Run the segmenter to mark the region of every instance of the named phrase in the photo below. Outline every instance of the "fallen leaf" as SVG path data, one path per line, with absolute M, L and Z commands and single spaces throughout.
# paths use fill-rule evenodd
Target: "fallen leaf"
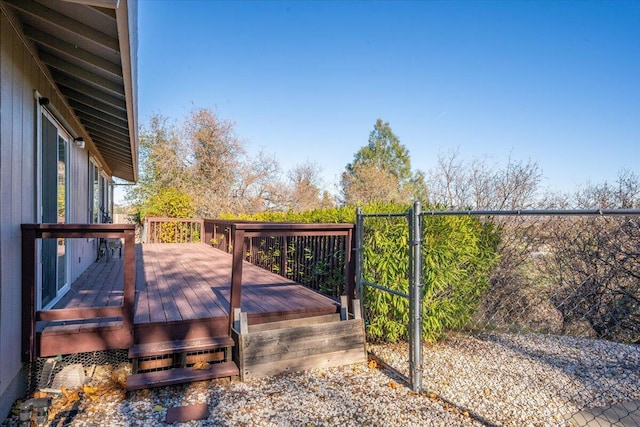
M 117 368 L 112 371 L 111 377 L 113 382 L 122 388 L 126 388 L 126 382 L 127 378 L 130 373 L 130 367 L 124 363 Z
M 99 402 L 104 395 L 110 392 L 116 391 L 114 387 L 100 387 L 92 385 L 83 385 L 83 390 L 84 396 L 88 397 L 92 402 Z
M 394 381 L 389 381 L 388 386 L 389 388 L 396 389 L 398 388 L 398 383 Z
M 163 411 L 166 409 L 160 405 L 155 405 L 153 409 L 154 411 L 159 412 Z
M 20 414 L 21 410 L 20 407 L 23 402 L 22 400 L 17 400 L 15 403 L 14 407 L 11 409 L 11 413 L 16 416 Z
M 80 396 L 79 395 L 79 391 L 77 390 L 68 390 L 64 385 L 61 389 L 63 396 L 62 403 L 62 407 L 65 407 L 70 405 L 79 400 Z
M 99 394 L 99 390 L 97 386 L 94 386 L 89 384 L 85 384 L 83 387 L 83 393 L 87 395 Z
M 194 363 L 193 368 L 195 370 L 205 370 L 209 369 L 209 363 L 205 361 L 199 361 Z

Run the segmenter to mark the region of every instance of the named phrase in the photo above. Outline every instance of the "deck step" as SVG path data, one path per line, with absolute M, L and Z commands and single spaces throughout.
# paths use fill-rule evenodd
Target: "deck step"
M 251 333 L 277 329 L 289 328 L 299 326 L 320 324 L 332 322 L 340 322 L 340 314 L 337 313 L 319 316 L 305 317 L 287 320 L 248 325 L 248 331 Z
M 199 339 L 166 341 L 140 344 L 133 345 L 129 350 L 128 357 L 131 359 L 148 357 L 159 356 L 177 353 L 201 351 L 205 350 L 220 349 L 228 347 L 233 347 L 235 344 L 233 339 L 229 336 L 217 337 Z
M 126 390 L 130 391 L 148 388 L 180 384 L 190 382 L 210 380 L 217 378 L 233 377 L 239 375 L 239 370 L 237 366 L 234 362 L 223 362 L 210 365 L 208 369 L 203 370 L 199 370 L 191 368 L 180 368 L 176 369 L 135 374 L 128 376 L 126 384 Z

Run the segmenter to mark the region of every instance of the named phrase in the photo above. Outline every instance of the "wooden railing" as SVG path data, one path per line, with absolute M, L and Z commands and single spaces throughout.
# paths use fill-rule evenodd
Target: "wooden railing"
M 22 224 L 22 322 L 23 330 L 22 349 L 23 361 L 34 361 L 36 356 L 36 321 L 56 321 L 116 317 L 122 317 L 123 329 L 132 343 L 133 339 L 133 323 L 135 292 L 135 226 L 130 224 Z M 124 238 L 124 270 L 123 303 L 119 306 L 74 308 L 64 309 L 36 310 L 36 250 L 37 246 L 36 241 L 45 238 L 108 238 L 115 239 Z
M 332 288 L 329 296 L 338 297 L 346 294 L 350 301 L 355 296 L 354 277 L 353 236 L 354 224 L 302 224 L 280 223 L 242 222 L 205 219 L 204 224 L 204 242 L 209 243 L 217 248 L 233 254 L 231 285 L 231 313 L 240 306 L 242 274 L 242 264 L 245 260 L 303 284 L 322 293 L 322 281 L 328 279 L 319 273 L 314 283 L 299 275 L 312 263 L 314 271 L 327 272 L 339 270 L 343 275 L 341 284 Z M 260 261 L 267 260 L 267 265 Z M 318 262 L 323 265 L 320 270 Z
M 199 218 L 173 218 L 151 217 L 145 219 L 143 241 L 145 243 L 193 243 L 202 241 L 202 231 L 204 227 L 204 220 Z

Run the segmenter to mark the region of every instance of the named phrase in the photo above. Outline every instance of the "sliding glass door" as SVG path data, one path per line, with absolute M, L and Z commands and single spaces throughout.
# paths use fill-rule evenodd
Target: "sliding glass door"
M 47 113 L 43 111 L 41 119 L 41 156 L 40 163 L 41 167 L 40 176 L 40 210 L 42 223 L 66 223 L 68 215 L 68 162 L 70 137 L 58 123 Z M 42 268 L 39 307 L 47 308 L 55 303 L 69 287 L 68 278 L 67 243 L 65 239 L 42 239 L 41 244 L 40 259 Z

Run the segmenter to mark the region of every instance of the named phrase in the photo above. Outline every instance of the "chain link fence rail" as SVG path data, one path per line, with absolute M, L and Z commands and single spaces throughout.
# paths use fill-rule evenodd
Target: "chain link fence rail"
M 523 426 L 557 426 L 640 425 L 640 210 L 421 212 L 417 203 L 410 212 L 402 214 L 358 214 L 357 239 L 357 288 L 362 298 L 370 352 L 387 365 L 404 375 L 411 387 L 450 404 L 486 425 Z M 453 229 L 471 224 L 488 231 L 499 239 L 482 243 L 494 247 L 496 256 L 484 278 L 470 274 L 471 261 L 463 257 L 464 252 L 451 252 L 458 262 L 442 255 L 444 241 L 459 247 L 470 243 Z M 441 309 L 456 300 L 473 308 L 460 322 L 446 320 Z M 477 283 L 475 294 L 461 293 L 459 283 L 472 277 Z M 456 276 L 436 273 L 443 265 L 469 273 Z M 433 322 L 445 324 L 438 334 L 431 334 Z M 384 258 L 402 263 L 385 269 Z M 446 216 L 452 219 L 448 227 L 442 225 Z M 380 332 L 381 322 L 388 328 Z M 420 247 L 419 256 L 413 249 Z

